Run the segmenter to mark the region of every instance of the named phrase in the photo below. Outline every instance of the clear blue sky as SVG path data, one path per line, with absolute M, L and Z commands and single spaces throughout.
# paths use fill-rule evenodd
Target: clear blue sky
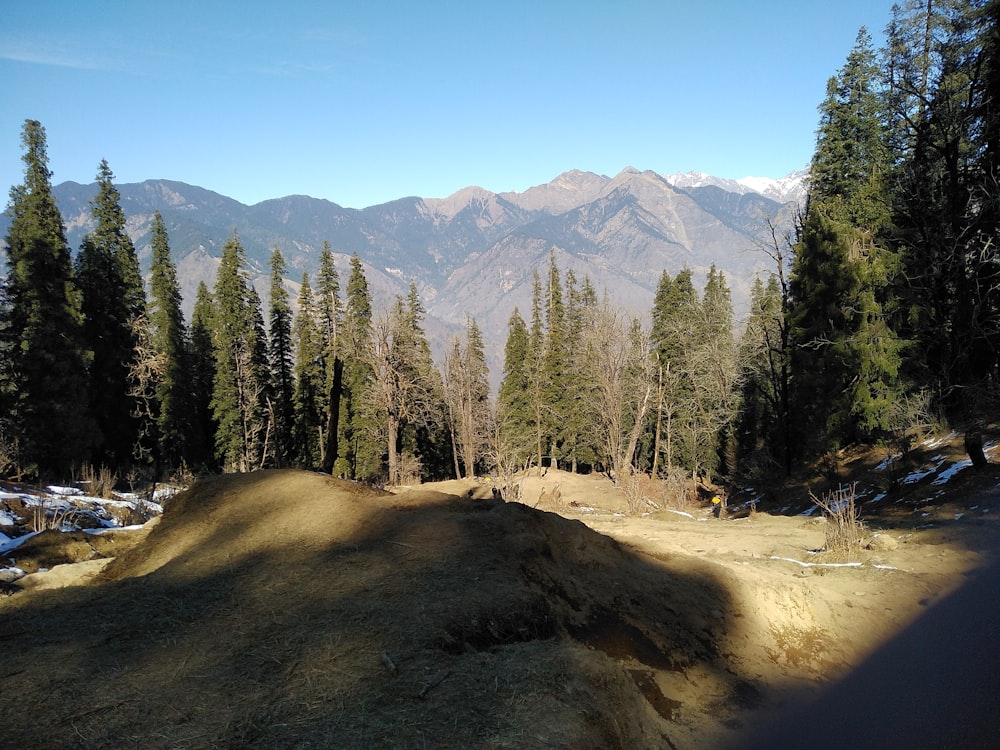
M 573 168 L 612 175 L 627 166 L 667 173 L 696 170 L 724 177 L 781 176 L 808 164 L 815 144 L 816 114 L 828 78 L 842 66 L 862 24 L 880 45 L 892 0 L 700 0 L 525 2 L 256 1 L 6 0 L 0 8 L 0 190 L 23 181 L 20 135 L 24 119 L 39 119 L 47 131 L 53 181 L 93 182 L 101 158 L 107 159 L 119 183 L 165 178 L 196 184 L 249 203 L 290 194 L 306 194 L 358 208 L 410 195 L 441 198 L 471 184 L 494 191 L 523 190 Z

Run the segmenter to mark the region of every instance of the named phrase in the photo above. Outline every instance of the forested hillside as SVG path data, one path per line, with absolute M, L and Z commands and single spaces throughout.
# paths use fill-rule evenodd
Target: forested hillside
M 266 299 L 255 288 L 245 239 L 235 230 L 225 240 L 210 283 L 204 278 L 185 304 L 169 229 L 158 211 L 151 216 L 148 290 L 112 170 L 102 161 L 85 233 L 74 255 L 53 191 L 44 127 L 31 119 L 23 127 L 25 181 L 11 190 L 5 278 L 0 306 L 0 471 L 9 476 L 61 477 L 84 464 L 160 476 L 179 471 L 242 471 L 296 465 L 383 484 L 490 472 L 501 482 L 526 465 L 606 472 L 640 509 L 640 475 L 660 475 L 681 487 L 688 480 L 737 483 L 778 477 L 850 443 L 905 439 L 914 429 L 945 425 L 964 431 L 972 460 L 984 461 L 977 430 L 996 408 L 1000 358 L 998 123 L 998 3 L 907 4 L 893 12 L 883 50 L 862 30 L 822 101 L 806 206 L 787 232 L 774 220 L 777 203 L 748 199 L 734 208 L 716 188 L 678 193 L 661 178 L 632 170 L 597 186 L 593 200 L 539 213 L 536 194 L 515 201 L 486 196 L 433 207 L 485 243 L 473 262 L 457 269 L 458 239 L 447 247 L 421 245 L 429 269 L 420 282 L 400 270 L 408 250 L 388 242 L 381 250 L 382 272 L 402 276 L 386 301 L 375 301 L 360 255 L 336 255 L 327 241 L 314 266 L 303 267 L 298 247 L 271 246 Z M 725 208 L 727 244 L 752 226 L 773 228 L 740 283 L 749 313 L 739 333 L 734 319 L 733 282 L 704 248 L 697 269 L 663 216 L 719 216 Z M 488 287 L 504 289 L 484 315 L 506 336 L 499 388 L 493 400 L 482 326 L 468 301 Z M 462 328 L 435 363 L 427 333 L 426 291 L 445 296 Z M 605 269 L 608 246 L 628 249 L 614 257 L 619 286 L 596 282 L 576 260 L 586 256 Z M 401 203 L 379 221 L 411 222 L 424 204 Z M 518 274 L 497 278 L 497 257 L 515 262 Z M 651 289 L 651 304 L 636 310 L 635 288 Z M 609 215 L 631 229 L 611 237 Z

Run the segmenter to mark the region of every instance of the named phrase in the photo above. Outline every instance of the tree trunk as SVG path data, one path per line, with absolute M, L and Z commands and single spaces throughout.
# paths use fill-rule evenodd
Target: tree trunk
M 984 453 L 983 444 L 983 440 L 981 432 L 977 430 L 970 430 L 965 433 L 964 440 L 964 447 L 974 467 L 978 469 L 987 466 L 989 463 Z
M 334 465 L 338 456 L 339 420 L 340 403 L 342 390 L 343 370 L 343 362 L 339 357 L 335 357 L 333 379 L 330 394 L 330 406 L 327 423 L 324 460 L 323 458 L 322 471 L 328 474 L 333 474 Z
M 388 471 L 388 483 L 391 487 L 397 485 L 399 481 L 399 471 L 397 449 L 399 424 L 396 416 L 390 413 L 387 424 Z
M 662 415 L 665 391 L 663 383 L 663 365 L 657 367 L 658 374 L 657 397 L 657 415 L 654 435 L 653 458 L 651 470 L 651 476 L 657 476 L 662 432 Z
M 457 444 L 456 441 L 454 420 L 452 420 L 452 427 L 450 431 L 451 435 L 451 444 L 453 457 L 455 476 L 457 480 L 462 478 L 460 467 Z

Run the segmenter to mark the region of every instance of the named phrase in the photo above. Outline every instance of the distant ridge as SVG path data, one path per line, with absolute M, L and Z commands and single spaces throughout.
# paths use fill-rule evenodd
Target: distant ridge
M 329 241 L 345 276 L 353 253 L 362 259 L 376 304 L 386 304 L 414 280 L 426 305 L 428 334 L 438 352 L 471 315 L 477 320 L 487 342 L 494 376 L 499 378 L 500 356 L 512 310 L 528 314 L 533 273 L 546 269 L 551 254 L 564 274 L 572 270 L 578 279 L 589 278 L 601 296 L 637 315 L 648 316 L 659 275 L 689 268 L 700 287 L 711 265 L 726 274 L 738 318 L 745 312 L 753 276 L 773 271 L 767 254 L 756 251 L 769 240 L 768 222 L 790 229 L 798 203 L 804 198 L 805 169 L 780 178 L 722 179 L 699 173 L 667 175 L 629 167 L 612 177 L 574 169 L 522 192 L 494 193 L 480 187 L 468 187 L 444 198 L 409 197 L 362 209 L 345 208 L 329 201 L 294 194 L 248 206 L 206 189 L 171 180 L 152 180 L 118 185 L 129 232 L 148 268 L 151 220 L 156 210 L 164 217 L 186 307 L 190 311 L 199 281 L 212 285 L 223 243 L 236 230 L 246 250 L 252 274 L 263 282 L 271 249 L 279 246 L 288 261 L 288 283 L 294 294 L 303 272 L 314 273 L 323 241 Z M 92 226 L 89 203 L 97 186 L 66 182 L 53 188 L 74 251 Z M 10 217 L 0 215 L 0 237 L 5 236 Z M 268 283 L 257 283 L 265 298 Z

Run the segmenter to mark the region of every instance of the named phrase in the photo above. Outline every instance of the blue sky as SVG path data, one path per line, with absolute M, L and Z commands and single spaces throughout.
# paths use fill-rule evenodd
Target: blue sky
M 199 185 L 249 204 L 290 194 L 307 194 L 358 209 L 404 196 L 443 197 L 471 184 L 494 191 L 523 190 L 573 168 L 611 175 L 628 166 L 664 173 L 697 170 L 724 177 L 781 176 L 808 164 L 815 142 L 817 111 L 827 80 L 842 65 L 863 24 L 880 44 L 892 0 L 627 1 L 521 2 L 260 2 L 89 0 L 7 1 L 0 12 L 0 189 L 23 180 L 20 135 L 25 118 L 38 119 L 46 128 L 53 181 L 92 182 L 103 157 L 122 183 L 162 177 Z

